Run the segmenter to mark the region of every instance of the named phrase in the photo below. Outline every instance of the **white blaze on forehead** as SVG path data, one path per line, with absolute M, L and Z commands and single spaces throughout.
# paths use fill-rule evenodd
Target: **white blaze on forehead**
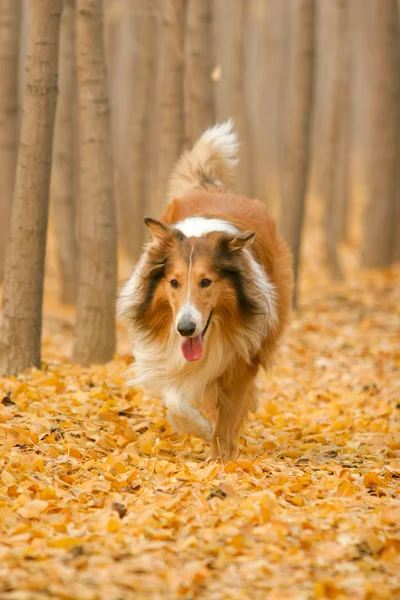
M 183 233 L 186 237 L 200 237 L 205 234 L 212 232 L 221 232 L 235 234 L 239 233 L 238 229 L 228 222 L 220 219 L 211 219 L 203 217 L 190 217 L 174 225 L 174 227 Z M 190 301 L 190 284 L 192 264 L 193 247 L 190 255 L 188 273 L 188 290 L 186 303 L 179 312 L 176 319 L 176 327 L 182 318 L 188 318 L 196 324 L 196 335 L 204 329 L 205 324 L 202 319 L 202 315 Z
M 205 234 L 216 231 L 235 234 L 235 233 L 239 233 L 239 230 L 229 223 L 220 219 L 210 219 L 203 217 L 191 217 L 177 223 L 174 227 L 183 233 L 186 237 L 200 237 Z
M 196 334 L 202 327 L 202 318 L 201 314 L 194 305 L 190 301 L 191 269 L 192 271 L 192 259 L 194 250 L 194 246 L 192 246 L 189 259 L 188 273 L 187 288 L 187 293 L 186 302 L 179 312 L 176 319 L 176 326 L 177 328 L 180 321 L 186 319 L 195 323 L 196 327 Z
M 189 259 L 188 273 L 187 292 L 187 304 L 189 304 L 190 300 L 190 284 L 192 265 L 192 258 L 194 250 L 194 246 L 192 246 L 192 247 Z

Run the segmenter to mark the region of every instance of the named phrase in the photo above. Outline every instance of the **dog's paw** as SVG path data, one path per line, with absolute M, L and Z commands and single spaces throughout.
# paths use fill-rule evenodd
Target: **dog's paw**
M 202 423 L 201 430 L 201 434 L 199 434 L 199 437 L 208 442 L 212 441 L 213 433 L 213 429 L 211 424 L 210 421 L 201 415 Z
M 191 434 L 204 440 L 209 442 L 212 440 L 213 430 L 210 421 L 204 417 L 198 409 L 190 407 L 190 409 L 179 413 L 173 412 L 169 412 L 169 420 L 174 429 L 181 433 Z
M 238 453 L 238 445 L 236 441 L 232 441 L 228 442 L 218 437 L 213 437 L 211 445 L 211 460 L 215 460 L 221 462 L 225 462 L 233 460 L 237 457 Z

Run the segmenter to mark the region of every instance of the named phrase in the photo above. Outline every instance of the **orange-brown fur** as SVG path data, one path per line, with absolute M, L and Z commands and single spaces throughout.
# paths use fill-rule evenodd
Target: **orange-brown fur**
M 277 326 L 265 340 L 261 349 L 250 366 L 239 358 L 216 383 L 214 391 L 208 393 L 205 399 L 206 409 L 215 425 L 215 429 L 212 444 L 212 457 L 232 456 L 236 453 L 238 434 L 249 412 L 255 409 L 257 405 L 254 381 L 259 366 L 266 368 L 270 365 L 279 338 L 287 323 L 290 309 L 293 282 L 291 254 L 286 244 L 277 234 L 275 222 L 269 215 L 265 205 L 259 201 L 236 195 L 213 186 L 206 186 L 201 189 L 195 189 L 181 198 L 173 199 L 164 210 L 160 220 L 167 224 L 172 225 L 189 217 L 198 216 L 215 216 L 232 224 L 242 231 L 254 231 L 256 235 L 252 248 L 255 258 L 264 268 L 276 290 L 278 322 Z M 230 326 L 235 327 L 234 323 L 229 322 Z M 229 306 L 227 312 L 231 313 Z
M 229 122 L 208 130 L 190 152 L 182 156 L 172 175 L 169 193 L 171 200 L 162 213 L 160 221 L 147 220 L 153 239 L 146 249 L 131 279 L 121 292 L 119 311 L 127 319 L 135 338 L 139 340 L 135 347 L 136 365 L 144 381 L 158 383 L 166 388 L 165 399 L 173 424 L 181 430 L 210 439 L 212 458 L 227 458 L 236 455 L 239 434 L 249 412 L 257 407 L 255 379 L 259 366 L 267 368 L 273 358 L 278 340 L 288 320 L 292 290 L 291 255 L 286 245 L 277 233 L 274 222 L 261 202 L 231 193 L 219 182 L 219 177 L 226 177 L 236 164 L 237 139 Z M 184 362 L 179 352 L 180 337 L 177 332 L 175 321 L 189 295 L 203 328 L 208 316 L 212 317 L 209 328 L 204 335 L 204 354 L 198 362 Z M 220 220 L 227 224 L 227 230 L 211 230 L 205 233 L 184 235 L 180 222 L 194 217 Z M 201 284 L 204 277 L 213 283 L 204 290 Z M 254 240 L 243 232 L 255 232 Z M 226 263 L 226 274 L 235 271 L 235 276 L 223 275 Z M 174 189 L 181 195 L 174 199 Z
M 173 224 L 193 215 L 214 216 L 230 222 L 241 230 L 255 231 L 256 235 L 252 248 L 256 258 L 263 266 L 271 281 L 275 285 L 278 298 L 277 308 L 278 314 L 278 325 L 275 335 L 266 339 L 261 353 L 258 359 L 262 367 L 267 367 L 277 341 L 287 322 L 290 310 L 293 281 L 291 253 L 283 240 L 277 235 L 275 222 L 268 213 L 266 206 L 259 201 L 240 196 L 234 195 L 230 192 L 222 192 L 217 188 L 208 185 L 205 189 L 195 190 L 180 199 L 175 199 L 166 207 L 161 216 L 161 220 L 168 224 Z

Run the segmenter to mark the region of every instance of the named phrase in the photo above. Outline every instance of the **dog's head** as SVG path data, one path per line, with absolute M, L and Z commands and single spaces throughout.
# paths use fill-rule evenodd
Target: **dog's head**
M 169 336 L 172 330 L 180 339 L 183 356 L 189 361 L 199 360 L 203 354 L 205 336 L 210 328 L 217 324 L 230 334 L 258 315 L 265 314 L 266 306 L 260 294 L 258 278 L 266 276 L 262 270 L 254 271 L 255 261 L 246 250 L 254 240 L 255 234 L 251 232 L 239 233 L 229 233 L 222 231 L 211 231 L 198 237 L 187 237 L 178 228 L 169 226 L 159 221 L 147 218 L 144 223 L 151 229 L 152 239 L 143 257 L 136 280 L 135 297 L 130 314 L 136 329 L 151 331 L 160 338 Z

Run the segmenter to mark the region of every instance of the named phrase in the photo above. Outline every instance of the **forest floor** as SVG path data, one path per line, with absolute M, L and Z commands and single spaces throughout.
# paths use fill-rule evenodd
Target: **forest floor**
M 0 379 L 0 600 L 35 600 L 51 598 L 78 600 L 122 600 L 142 598 L 309 600 L 315 598 L 363 600 L 394 600 L 400 596 L 400 268 L 362 273 L 353 268 L 349 253 L 346 283 L 330 284 L 321 273 L 318 247 L 306 254 L 307 273 L 303 277 L 301 308 L 295 316 L 282 344 L 273 371 L 259 379 L 261 406 L 246 428 L 241 441 L 241 453 L 237 461 L 222 465 L 206 462 L 208 446 L 197 439 L 172 434 L 160 399 L 146 399 L 141 391 L 123 386 L 130 349 L 121 328 L 118 356 L 106 366 L 83 368 L 68 363 L 72 337 L 73 313 L 56 302 L 57 286 L 51 272 L 47 280 L 43 348 L 43 371 L 30 370 L 18 378 Z

